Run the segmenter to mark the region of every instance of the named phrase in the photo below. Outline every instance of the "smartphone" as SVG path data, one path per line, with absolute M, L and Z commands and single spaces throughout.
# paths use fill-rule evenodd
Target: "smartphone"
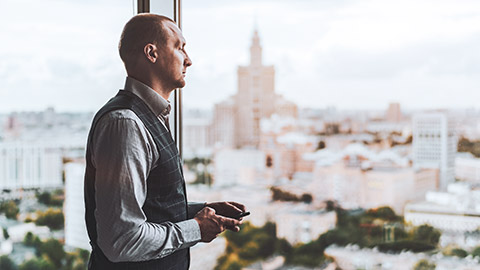
M 250 212 L 243 212 L 241 213 L 235 217 L 234 218 L 238 220 L 239 219 L 246 216 L 250 215 Z

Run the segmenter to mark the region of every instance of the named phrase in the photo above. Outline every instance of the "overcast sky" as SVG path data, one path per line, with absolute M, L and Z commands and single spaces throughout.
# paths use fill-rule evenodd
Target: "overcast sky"
M 403 108 L 411 109 L 428 108 L 480 108 L 480 1 L 363 0 L 283 1 L 183 0 L 183 28 L 187 43 L 187 49 L 194 63 L 187 73 L 187 86 L 184 90 L 185 106 L 208 108 L 236 92 L 236 66 L 248 64 L 251 37 L 256 24 L 260 35 L 265 64 L 276 66 L 276 91 L 303 107 L 322 108 L 326 106 L 334 106 L 341 109 L 383 109 L 391 102 L 400 102 Z M 133 0 L 75 0 L 0 0 L 0 113 L 15 110 L 41 110 L 50 105 L 61 111 L 77 111 L 96 110 L 123 85 L 125 73 L 116 49 L 119 36 L 124 23 L 133 15 Z

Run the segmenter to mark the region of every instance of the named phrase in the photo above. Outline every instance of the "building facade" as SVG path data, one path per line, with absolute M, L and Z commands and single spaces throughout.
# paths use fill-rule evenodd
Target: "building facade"
M 480 158 L 476 158 L 472 156 L 457 156 L 455 160 L 455 178 L 472 183 L 480 183 Z
M 24 142 L 6 142 L 0 144 L 0 189 L 9 189 L 13 190 L 35 188 L 54 188 L 63 186 L 62 177 L 62 171 L 63 167 L 62 160 L 62 152 L 60 148 L 53 144 L 32 143 Z
M 415 168 L 437 168 L 440 172 L 439 188 L 445 190 L 449 183 L 454 182 L 455 166 L 455 157 L 457 150 L 457 138 L 455 134 L 455 128 L 453 120 L 445 113 L 441 112 L 433 112 L 431 113 L 425 113 L 414 115 L 413 120 L 413 163 Z
M 65 223 L 65 244 L 70 247 L 81 248 L 87 250 L 91 249 L 89 242 L 90 241 L 87 233 L 85 220 L 84 187 L 85 163 L 68 163 L 65 167 L 66 182 L 65 185 L 65 201 L 64 205 Z
M 449 184 L 446 191 L 431 191 L 426 194 L 424 202 L 406 204 L 404 217 L 406 222 L 408 222 L 415 226 L 426 224 L 445 231 L 464 232 L 471 232 L 480 228 L 480 191 L 473 188 L 468 184 L 464 183 Z
M 232 146 L 236 148 L 253 148 L 258 149 L 261 138 L 261 120 L 270 117 L 275 114 L 281 115 L 283 117 L 297 117 L 298 113 L 298 108 L 294 103 L 284 99 L 283 97 L 275 93 L 275 70 L 274 66 L 267 66 L 263 64 L 262 57 L 262 49 L 258 33 L 255 29 L 252 39 L 250 50 L 250 63 L 245 66 L 239 66 L 237 72 L 237 77 L 238 81 L 236 94 L 227 100 L 215 105 L 213 131 L 215 140 L 214 144 L 218 144 L 227 147 Z

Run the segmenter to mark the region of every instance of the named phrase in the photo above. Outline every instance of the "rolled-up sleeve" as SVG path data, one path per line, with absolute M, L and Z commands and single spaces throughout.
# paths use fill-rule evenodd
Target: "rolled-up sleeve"
M 109 260 L 114 262 L 129 261 L 142 261 L 160 258 L 166 256 L 179 249 L 190 247 L 198 242 L 201 238 L 200 229 L 197 222 L 192 219 L 176 223 L 168 222 L 159 224 L 147 222 L 146 216 L 142 209 L 146 198 L 147 190 L 147 177 L 155 162 L 154 143 L 150 135 L 136 115 L 128 110 L 113 111 L 101 118 L 94 132 L 92 143 L 92 162 L 96 169 L 95 194 L 96 205 L 95 216 L 97 224 L 98 245 Z

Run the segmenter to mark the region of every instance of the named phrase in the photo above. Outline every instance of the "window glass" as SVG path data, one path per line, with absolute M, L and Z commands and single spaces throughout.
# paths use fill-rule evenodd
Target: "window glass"
M 86 269 L 90 246 L 86 231 L 84 218 L 83 186 L 85 145 L 93 114 L 124 86 L 126 74 L 118 53 L 118 43 L 123 26 L 135 13 L 136 1 L 128 0 L 121 1 L 105 0 L 95 1 L 19 0 L 0 1 L 0 33 L 2 37 L 0 48 L 0 226 L 4 230 L 0 235 L 0 268 L 10 269 L 11 262 L 21 269 L 46 267 L 50 269 Z
M 477 237 L 480 220 L 475 195 L 480 178 L 473 176 L 480 163 L 475 147 L 479 143 L 478 112 L 480 21 L 479 4 L 474 1 L 345 1 L 205 1 L 184 0 L 183 5 L 183 30 L 193 64 L 187 71 L 187 85 L 183 90 L 184 113 L 183 124 L 185 175 L 191 200 L 231 200 L 243 202 L 251 212 L 239 236 L 228 234 L 208 245 L 193 247 L 192 262 L 198 269 L 258 267 L 259 262 L 277 267 L 282 265 L 352 269 L 370 268 L 377 265 L 394 270 L 396 264 L 411 268 L 449 265 L 450 258 L 471 254 L 480 244 Z M 463 258 L 454 267 L 475 264 L 474 260 Z M 420 252 L 435 250 L 424 257 Z M 472 170 L 469 176 L 463 171 Z

